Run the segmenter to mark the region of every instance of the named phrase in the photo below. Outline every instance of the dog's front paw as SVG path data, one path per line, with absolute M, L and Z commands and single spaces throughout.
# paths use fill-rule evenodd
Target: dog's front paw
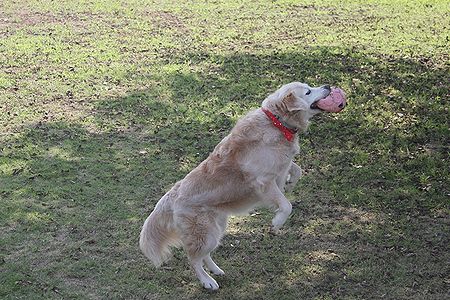
M 287 181 L 285 185 L 285 192 L 289 193 L 292 192 L 296 184 L 296 183 L 288 181 Z

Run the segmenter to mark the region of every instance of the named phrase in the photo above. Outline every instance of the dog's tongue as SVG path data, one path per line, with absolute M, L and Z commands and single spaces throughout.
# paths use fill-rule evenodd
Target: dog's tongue
M 344 92 L 339 88 L 332 87 L 330 94 L 326 97 L 318 101 L 316 105 L 321 109 L 328 112 L 339 112 L 345 107 L 346 103 L 346 97 Z

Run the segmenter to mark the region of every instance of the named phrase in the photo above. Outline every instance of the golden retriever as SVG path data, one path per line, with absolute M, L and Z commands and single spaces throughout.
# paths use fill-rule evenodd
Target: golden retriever
M 256 207 L 266 206 L 277 210 L 272 221 L 272 228 L 276 233 L 291 214 L 292 206 L 283 193 L 292 190 L 301 175 L 301 169 L 293 162 L 293 158 L 299 151 L 297 131 L 306 131 L 311 117 L 322 111 L 338 112 L 346 105 L 345 96 L 341 90 L 327 86 L 313 88 L 304 83 L 294 82 L 283 86 L 265 99 L 262 103 L 262 108 L 251 111 L 238 122 L 228 135 L 217 145 L 212 153 L 183 179 L 175 184 L 159 201 L 144 223 L 140 236 L 140 247 L 144 254 L 158 267 L 170 257 L 170 247 L 182 245 L 187 253 L 190 264 L 201 283 L 207 289 L 216 290 L 220 285 L 205 271 L 204 266 L 215 275 L 225 274 L 211 258 L 210 254 L 218 245 L 225 231 L 228 216 L 234 214 L 242 214 Z

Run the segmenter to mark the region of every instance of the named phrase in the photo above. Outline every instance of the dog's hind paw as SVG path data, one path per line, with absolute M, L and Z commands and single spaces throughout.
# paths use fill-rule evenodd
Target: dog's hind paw
M 219 286 L 217 282 L 212 278 L 208 278 L 204 280 L 202 280 L 202 284 L 204 288 L 213 291 L 219 289 Z
M 226 275 L 225 274 L 225 272 L 219 268 L 220 269 L 210 271 L 215 275 L 222 276 Z

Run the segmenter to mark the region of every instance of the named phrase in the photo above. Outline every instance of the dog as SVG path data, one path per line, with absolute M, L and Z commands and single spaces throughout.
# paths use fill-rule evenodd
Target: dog
M 159 201 L 144 223 L 140 236 L 140 250 L 158 267 L 170 257 L 170 247 L 184 246 L 191 266 L 204 288 L 217 291 L 219 284 L 205 271 L 204 266 L 214 275 L 224 275 L 224 271 L 213 261 L 210 254 L 218 245 L 226 229 L 227 220 L 230 215 L 246 213 L 257 207 L 267 207 L 274 208 L 276 212 L 272 222 L 272 230 L 277 233 L 292 212 L 292 205 L 283 194 L 292 190 L 301 176 L 301 168 L 292 160 L 299 151 L 297 132 L 306 131 L 311 117 L 323 111 L 340 112 L 346 105 L 345 96 L 341 90 L 326 85 L 314 88 L 299 82 L 292 82 L 281 87 L 262 102 L 262 107 L 252 111 L 238 121 L 230 133 L 215 148 L 212 153 L 183 179 L 175 184 Z

